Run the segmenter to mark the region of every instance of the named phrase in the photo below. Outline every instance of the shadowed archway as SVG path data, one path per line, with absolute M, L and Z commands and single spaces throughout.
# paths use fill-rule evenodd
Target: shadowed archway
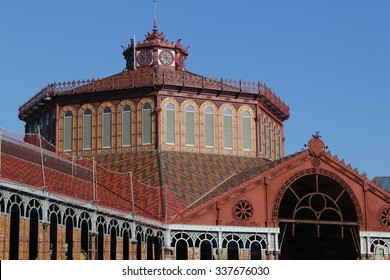
M 278 218 L 281 231 L 280 235 L 281 259 L 356 259 L 360 254 L 358 231 L 358 223 L 360 215 L 356 209 L 354 201 L 351 197 L 351 189 L 335 175 L 331 177 L 324 174 L 307 174 L 297 178 L 284 188 L 284 192 L 279 205 Z

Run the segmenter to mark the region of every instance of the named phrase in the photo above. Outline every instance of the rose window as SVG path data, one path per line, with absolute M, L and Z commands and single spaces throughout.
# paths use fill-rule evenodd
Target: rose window
M 385 226 L 389 227 L 390 225 L 390 207 L 386 207 L 388 208 L 383 208 L 380 212 L 380 216 L 379 214 L 380 221 L 383 226 Z
M 241 200 L 237 202 L 233 209 L 233 214 L 236 220 L 241 221 L 246 221 L 250 219 L 253 215 L 253 207 L 251 203 L 246 200 Z

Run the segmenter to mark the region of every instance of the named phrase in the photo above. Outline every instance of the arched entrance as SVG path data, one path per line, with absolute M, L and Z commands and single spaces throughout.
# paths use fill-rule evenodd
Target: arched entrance
M 295 179 L 289 184 L 285 185 L 283 189 L 284 192 L 279 204 L 278 218 L 281 231 L 280 234 L 281 259 L 357 259 L 360 254 L 359 244 L 358 221 L 361 216 L 359 208 L 351 197 L 354 195 L 350 188 L 337 176 L 323 170 L 322 174 L 307 174 Z

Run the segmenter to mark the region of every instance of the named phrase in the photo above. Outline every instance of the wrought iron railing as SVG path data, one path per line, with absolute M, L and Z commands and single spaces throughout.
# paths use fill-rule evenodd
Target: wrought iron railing
M 150 86 L 174 86 L 190 88 L 201 90 L 218 91 L 236 94 L 250 94 L 259 96 L 269 105 L 275 107 L 283 114 L 287 117 L 289 116 L 289 107 L 270 89 L 265 84 L 258 82 L 248 82 L 239 80 L 217 79 L 209 78 L 197 75 L 187 72 L 166 70 L 162 71 L 155 71 L 152 70 L 144 72 L 132 71 L 106 78 L 100 79 L 91 79 L 78 81 L 54 83 L 49 84 L 18 109 L 21 116 L 35 106 L 52 98 L 53 96 L 105 91 Z

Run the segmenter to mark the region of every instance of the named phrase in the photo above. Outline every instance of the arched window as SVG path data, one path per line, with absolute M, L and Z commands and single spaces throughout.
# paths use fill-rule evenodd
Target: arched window
M 19 245 L 20 225 L 20 215 L 21 215 L 19 206 L 17 204 L 13 204 L 10 211 L 10 232 L 9 259 L 12 260 L 18 260 L 19 256 Z
M 103 224 L 100 223 L 98 226 L 98 231 L 97 248 L 97 256 L 98 260 L 103 260 L 104 258 L 104 228 Z
M 153 236 L 151 235 L 147 235 L 146 240 L 147 246 L 146 250 L 147 248 L 147 260 L 153 260 Z
M 102 144 L 103 148 L 110 148 L 111 146 L 111 109 L 107 107 L 103 110 L 102 121 Z
M 224 148 L 227 149 L 232 149 L 233 147 L 233 133 L 232 128 L 233 130 L 232 123 L 232 113 L 230 109 L 225 109 L 224 112 L 223 126 L 224 140 Z
M 112 260 L 116 260 L 116 239 L 117 241 L 116 234 L 116 228 L 114 227 L 111 228 L 110 239 L 110 259 Z
M 50 218 L 50 259 L 52 260 L 56 260 L 57 258 L 57 240 L 58 222 L 57 216 L 55 213 L 51 213 Z
M 166 107 L 166 143 L 169 144 L 175 144 L 175 108 L 173 104 L 169 103 Z
M 129 245 L 130 239 L 129 230 L 125 229 L 123 233 L 123 260 L 129 260 L 130 254 L 129 256 L 129 252 L 130 246 Z
M 264 155 L 267 156 L 268 156 L 267 141 L 267 122 L 265 118 L 264 117 L 263 126 L 263 134 L 264 138 L 263 139 L 264 151 Z
M 137 248 L 136 252 L 137 260 L 142 260 L 142 238 L 141 233 L 137 233 Z
M 122 110 L 122 146 L 126 147 L 127 146 L 131 146 L 132 142 L 131 144 L 131 109 L 129 105 L 125 105 Z
M 277 149 L 279 154 L 279 158 L 282 158 L 283 155 L 282 154 L 281 138 L 281 134 L 279 129 L 278 132 L 278 144 Z
M 243 150 L 251 151 L 251 129 L 250 114 L 248 111 L 244 111 L 242 114 L 242 140 Z
M 203 240 L 201 243 L 200 248 L 200 259 L 203 260 L 212 260 L 212 246 L 211 242 L 207 240 Z
M 30 212 L 30 217 L 29 238 L 29 259 L 32 260 L 36 260 L 38 256 L 38 232 L 39 218 L 37 209 L 33 208 Z
M 251 260 L 260 260 L 262 259 L 261 250 L 261 245 L 260 243 L 255 241 L 251 243 L 250 248 Z
M 228 256 L 228 260 L 239 260 L 239 247 L 237 243 L 238 242 L 232 241 L 231 240 L 228 244 L 227 249 Z
M 260 153 L 264 152 L 263 151 L 262 144 L 263 143 L 262 136 L 262 126 L 261 117 L 259 114 L 259 119 L 257 124 L 258 126 L 258 133 L 259 145 Z
M 176 260 L 187 260 L 188 258 L 188 245 L 186 241 L 182 239 L 181 239 L 177 241 L 176 246 Z
M 90 150 L 92 147 L 92 111 L 89 109 L 88 109 L 84 111 L 83 118 L 83 149 L 86 150 Z
M 272 129 L 271 124 L 269 124 L 268 137 L 268 147 L 269 151 L 268 154 L 270 159 L 274 158 L 273 157 L 272 152 Z
M 81 252 L 83 255 L 84 259 L 89 259 L 89 231 L 88 222 L 87 220 L 83 220 L 81 223 Z
M 68 216 L 66 219 L 65 223 L 66 231 L 65 237 L 66 241 L 66 259 L 69 260 L 73 260 L 73 221 L 72 217 Z
M 142 144 L 145 145 L 150 145 L 151 143 L 151 127 L 152 123 L 151 106 L 149 103 L 147 103 L 143 105 L 142 110 Z
M 73 125 L 72 123 L 73 115 L 71 111 L 67 111 L 64 115 L 64 151 L 72 151 L 72 129 Z
M 211 107 L 207 107 L 205 110 L 205 146 L 208 147 L 214 147 L 214 120 L 213 111 Z
M 194 107 L 190 105 L 189 104 L 186 108 L 186 125 L 185 130 L 186 130 L 185 134 L 186 144 L 188 146 L 194 146 L 195 144 L 195 136 L 194 111 Z

